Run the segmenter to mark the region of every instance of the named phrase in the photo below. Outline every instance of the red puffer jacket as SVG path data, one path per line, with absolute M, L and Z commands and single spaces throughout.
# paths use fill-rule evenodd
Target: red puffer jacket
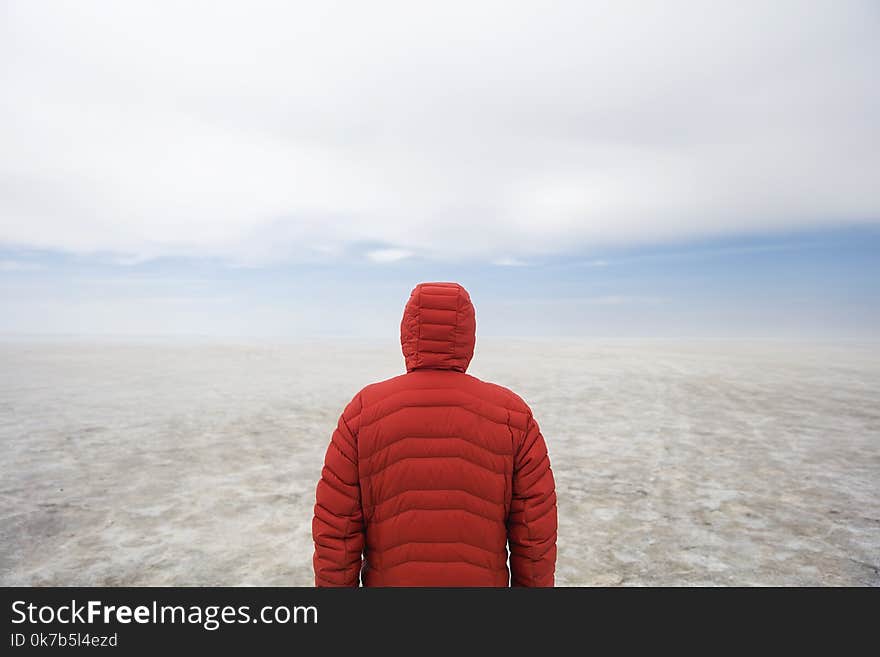
M 332 436 L 317 491 L 313 532 L 316 549 L 313 560 L 317 586 L 357 586 L 361 576 L 365 586 L 509 586 L 552 586 L 554 582 L 557 519 L 555 487 L 544 440 L 527 404 L 512 391 L 465 374 L 475 345 L 475 314 L 467 291 L 455 283 L 423 283 L 414 288 L 401 322 L 401 340 L 408 373 L 364 388 L 346 407 Z

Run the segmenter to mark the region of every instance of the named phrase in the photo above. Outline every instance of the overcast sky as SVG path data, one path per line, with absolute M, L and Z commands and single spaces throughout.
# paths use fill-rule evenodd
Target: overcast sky
M 117 316 L 142 288 L 125 286 L 132 276 L 169 281 L 206 277 L 212 289 L 259 282 L 255 269 L 293 280 L 335 279 L 355 264 L 364 293 L 380 293 L 381 281 L 394 280 L 394 294 L 435 273 L 451 279 L 467 275 L 478 288 L 499 277 L 544 281 L 530 298 L 575 299 L 601 307 L 633 303 L 660 307 L 676 290 L 655 290 L 656 274 L 624 264 L 669 251 L 715 253 L 734 244 L 786 253 L 826 241 L 825 249 L 868 248 L 852 285 L 866 288 L 861 304 L 875 303 L 876 240 L 880 214 L 880 5 L 876 2 L 516 2 L 53 2 L 0 0 L 0 295 L 9 309 L 0 331 L 96 329 L 85 317 L 98 295 L 109 318 Z M 626 293 L 589 291 L 558 270 L 560 263 L 581 260 L 585 271 L 644 272 L 643 287 L 630 281 Z M 152 327 L 157 312 L 176 333 L 180 308 L 171 304 L 129 323 L 101 323 L 110 332 Z M 46 293 L 76 273 L 101 270 L 99 289 L 64 287 L 66 296 Z M 552 314 L 540 333 L 583 330 L 586 325 Z M 731 298 L 707 293 L 705 319 L 723 304 L 743 303 L 746 287 Z M 809 279 L 818 272 L 810 258 L 778 257 Z M 815 297 L 811 312 L 820 315 L 841 300 L 830 292 Z M 344 298 L 349 280 L 324 290 L 327 304 Z M 212 323 L 191 320 L 186 329 L 212 333 Z M 331 312 L 313 298 L 303 306 L 312 313 Z M 747 333 L 762 333 L 758 307 Z M 233 318 L 244 306 L 232 301 L 224 312 Z

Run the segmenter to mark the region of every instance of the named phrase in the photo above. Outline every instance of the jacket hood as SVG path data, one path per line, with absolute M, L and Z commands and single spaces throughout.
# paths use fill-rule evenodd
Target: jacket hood
M 414 288 L 406 305 L 401 323 L 401 344 L 408 372 L 418 369 L 441 369 L 465 372 L 473 356 L 476 330 L 475 312 L 468 293 L 460 284 L 446 282 L 420 283 Z

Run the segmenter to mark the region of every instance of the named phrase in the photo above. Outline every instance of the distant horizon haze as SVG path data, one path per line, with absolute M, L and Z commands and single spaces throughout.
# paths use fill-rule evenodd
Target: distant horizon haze
M 472 294 L 477 312 L 478 336 L 510 337 L 847 340 L 880 340 L 880 229 L 852 228 L 768 237 L 598 251 L 586 256 L 554 256 L 515 265 L 478 262 L 444 263 L 415 258 L 385 263 L 341 259 L 327 264 L 285 263 L 241 268 L 221 259 L 167 258 L 124 264 L 106 256 L 79 256 L 29 250 L 0 250 L 0 335 L 42 335 L 293 339 L 313 337 L 395 338 L 405 301 L 416 282 L 451 279 L 464 285 Z

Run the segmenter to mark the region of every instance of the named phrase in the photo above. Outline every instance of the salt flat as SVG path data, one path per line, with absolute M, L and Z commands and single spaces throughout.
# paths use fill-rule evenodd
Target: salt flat
M 530 403 L 548 441 L 560 499 L 558 584 L 739 585 L 880 585 L 880 345 L 704 342 L 489 340 L 479 339 L 471 374 L 514 388 Z M 311 509 L 324 451 L 342 406 L 365 384 L 403 371 L 398 345 L 340 340 L 279 344 L 23 342 L 0 344 L 0 583 L 7 585 L 311 585 Z

